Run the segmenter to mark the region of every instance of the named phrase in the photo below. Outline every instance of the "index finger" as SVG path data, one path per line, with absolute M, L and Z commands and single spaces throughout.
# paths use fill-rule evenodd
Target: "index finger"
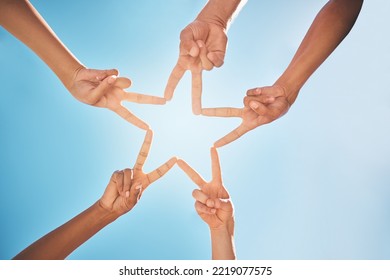
M 168 101 L 172 99 L 175 88 L 176 90 L 177 85 L 183 76 L 185 72 L 185 69 L 183 68 L 177 63 L 170 75 L 164 92 L 164 96 L 167 101 L 168 99 Z
M 152 130 L 149 129 L 146 134 L 141 148 L 139 153 L 135 164 L 134 167 L 135 170 L 142 170 L 144 164 L 146 160 L 150 150 L 151 144 L 152 142 L 153 134 Z
M 226 107 L 223 107 L 219 108 L 206 108 L 202 109 L 202 114 L 203 116 L 222 117 L 238 117 L 242 118 L 243 110 L 243 108 L 236 108 Z
M 166 103 L 166 99 L 161 97 L 154 96 L 141 94 L 132 92 L 125 92 L 124 100 L 127 101 L 142 104 L 157 104 L 162 105 Z
M 149 125 L 137 117 L 133 114 L 126 108 L 122 105 L 120 105 L 110 110 L 112 110 L 120 116 L 127 121 L 136 126 L 144 130 L 148 130 L 149 129 Z
M 243 135 L 250 130 L 250 129 L 241 124 L 241 125 L 214 143 L 214 147 L 218 148 L 228 144 L 234 141 L 239 138 Z
M 182 169 L 193 182 L 201 188 L 206 184 L 205 180 L 190 166 L 183 160 L 181 159 L 180 158 L 177 162 L 178 166 Z
M 219 158 L 217 150 L 214 146 L 210 150 L 211 156 L 211 160 L 212 176 L 212 180 L 213 180 L 219 183 L 222 183 L 222 180 L 221 171 Z
M 177 161 L 177 157 L 173 157 L 165 163 L 153 171 L 149 173 L 146 175 L 150 184 L 151 184 L 166 174 L 174 165 Z
M 192 71 L 192 109 L 194 114 L 197 115 L 201 114 L 202 110 L 201 100 L 202 90 L 202 74 L 201 70 L 199 71 Z

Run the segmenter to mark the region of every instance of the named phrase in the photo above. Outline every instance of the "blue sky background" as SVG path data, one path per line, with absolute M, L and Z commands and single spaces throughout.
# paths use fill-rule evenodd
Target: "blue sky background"
M 390 259 L 390 94 L 388 85 L 390 70 L 390 38 L 388 34 L 390 3 L 384 0 L 366 1 L 353 31 L 304 86 L 296 102 L 287 115 L 273 123 L 259 128 L 219 151 L 225 184 L 230 192 L 236 211 L 236 246 L 239 259 Z M 0 107 L 0 259 L 9 259 L 37 239 L 73 217 L 96 201 L 102 194 L 113 171 L 133 166 L 145 133 L 125 122 L 110 111 L 85 105 L 75 100 L 50 70 L 35 54 L 4 30 L 0 29 L 1 100 Z M 147 1 L 31 1 L 72 52 L 88 67 L 99 69 L 117 67 L 123 76 L 133 79 L 132 91 L 162 96 L 165 84 L 178 56 L 179 33 L 200 11 L 205 1 L 183 0 Z M 285 69 L 316 14 L 327 1 L 252 1 L 243 9 L 229 31 L 229 46 L 224 67 L 204 73 L 203 106 L 241 106 L 246 89 L 272 84 Z M 209 259 L 211 254 L 208 228 L 195 213 L 191 192 L 196 186 L 175 166 L 172 171 L 145 192 L 141 201 L 132 211 L 104 229 L 70 255 L 69 259 Z M 240 123 L 238 119 L 215 119 L 191 115 L 190 78 L 187 74 L 177 88 L 173 101 L 165 106 L 125 104 L 135 113 L 150 124 L 155 132 L 154 143 L 144 170 L 150 171 L 174 155 L 184 158 L 208 180 L 210 176 L 209 146 Z

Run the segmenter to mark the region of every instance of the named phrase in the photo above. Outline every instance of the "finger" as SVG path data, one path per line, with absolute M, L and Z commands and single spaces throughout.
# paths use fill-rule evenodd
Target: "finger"
M 193 190 L 192 195 L 194 199 L 202 203 L 202 204 L 206 204 L 207 200 L 209 199 L 208 195 L 207 195 L 202 191 L 198 189 L 194 189 L 196 190 Z
M 167 101 L 171 100 L 173 96 L 173 94 L 177 86 L 177 85 L 183 76 L 185 72 L 185 69 L 183 68 L 178 64 L 176 64 L 170 75 L 164 92 L 164 96 Z
M 217 148 L 221 147 L 230 143 L 241 137 L 243 135 L 250 130 L 251 129 L 249 129 L 241 124 L 241 125 L 225 136 L 220 139 L 214 143 L 214 147 Z
M 206 108 L 202 109 L 202 115 L 204 116 L 223 117 L 238 117 L 242 118 L 243 110 L 242 108 L 235 108 L 225 107 L 223 108 Z
M 86 100 L 88 104 L 93 105 L 97 103 L 107 92 L 107 91 L 115 82 L 117 78 L 117 77 L 113 75 L 106 78 L 102 81 L 99 84 L 87 97 Z
M 89 74 L 94 77 L 98 80 L 101 81 L 107 77 L 110 76 L 115 75 L 115 76 L 119 75 L 119 71 L 116 69 L 99 70 L 95 69 L 87 69 L 89 70 Z
M 174 166 L 177 161 L 177 157 L 173 157 L 165 163 L 155 170 L 146 175 L 148 176 L 147 177 L 150 184 L 151 184 L 163 176 Z
M 202 86 L 202 72 L 200 71 L 192 71 L 192 109 L 194 114 L 197 115 L 201 114 L 202 110 L 201 102 Z
M 191 28 L 189 27 L 185 27 L 180 34 L 180 41 L 181 39 L 180 46 L 180 55 L 189 55 L 192 57 L 197 57 L 199 54 L 199 49 L 194 39 L 193 32 Z
M 214 147 L 213 146 L 210 150 L 211 156 L 211 162 L 212 176 L 212 180 L 214 181 L 222 184 L 222 180 L 220 164 L 218 153 L 216 148 Z
M 195 204 L 195 208 L 198 214 L 207 214 L 211 215 L 216 213 L 216 209 L 210 208 L 206 206 L 207 205 L 201 203 L 198 201 L 196 201 Z
M 177 162 L 179 167 L 184 171 L 193 182 L 201 188 L 203 188 L 204 185 L 206 185 L 206 181 L 191 167 L 183 160 L 179 159 Z
M 135 164 L 134 169 L 137 170 L 142 170 L 144 164 L 148 156 L 152 142 L 153 134 L 152 130 L 149 129 L 146 133 L 143 144 L 142 145 Z
M 127 92 L 126 91 L 124 100 L 131 102 L 142 104 L 153 104 L 162 105 L 166 103 L 166 99 L 164 98 L 159 97 L 155 96 L 147 95 L 131 92 Z
M 120 105 L 112 109 L 112 110 L 124 119 L 130 123 L 140 128 L 140 129 L 147 130 L 149 129 L 149 125 L 137 117 L 128 110 L 128 109 L 121 105 Z
M 122 89 L 130 87 L 132 83 L 131 80 L 125 77 L 118 77 L 113 84 L 115 86 L 122 88 Z
M 248 98 L 245 103 L 246 103 L 246 106 L 250 108 L 254 111 L 259 115 L 262 116 L 268 114 L 270 110 L 269 110 L 267 106 L 257 101 L 255 100 L 257 99 L 250 99 Z
M 116 189 L 118 194 L 121 194 L 123 190 L 124 180 L 124 173 L 121 169 L 121 171 L 117 171 L 113 174 L 115 182 L 116 182 Z
M 133 172 L 131 169 L 127 168 L 123 171 L 123 184 L 122 191 L 120 194 L 126 197 L 129 197 L 130 195 L 130 189 L 132 184 L 133 178 Z
M 214 65 L 213 64 L 208 58 L 207 55 L 208 51 L 206 46 L 203 41 L 199 40 L 197 42 L 198 47 L 199 45 L 200 51 L 199 55 L 201 62 L 203 70 L 204 69 L 208 71 L 212 69 Z
M 224 59 L 225 53 L 221 51 L 217 51 L 213 52 L 209 52 L 207 55 L 208 60 L 212 62 L 215 67 L 221 67 L 223 65 L 224 61 Z
M 244 97 L 244 105 L 248 107 L 249 107 L 249 102 L 254 101 L 262 103 L 267 105 L 272 103 L 276 101 L 275 97 L 268 95 L 261 95 L 257 96 L 248 96 Z

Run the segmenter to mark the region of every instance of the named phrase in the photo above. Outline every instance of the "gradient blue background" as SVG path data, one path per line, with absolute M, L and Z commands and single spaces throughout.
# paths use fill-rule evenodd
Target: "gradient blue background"
M 346 39 L 305 85 L 296 102 L 287 115 L 273 123 L 259 128 L 220 150 L 224 181 L 231 194 L 236 210 L 236 246 L 239 259 L 390 259 L 390 253 L 390 94 L 388 85 L 390 71 L 389 0 L 366 1 L 355 27 Z M 85 105 L 75 100 L 45 64 L 30 50 L 4 30 L 0 29 L 1 100 L 0 105 L 0 259 L 9 259 L 34 241 L 87 208 L 101 196 L 113 171 L 133 166 L 145 133 L 127 123 L 110 111 Z M 162 96 L 166 81 L 177 59 L 180 32 L 200 11 L 205 2 L 192 0 L 142 1 L 31 1 L 71 51 L 89 68 L 118 68 L 123 76 L 129 77 L 134 81 L 131 90 Z M 327 1 L 257 1 L 251 0 L 244 8 L 229 31 L 229 46 L 224 67 L 204 74 L 203 106 L 241 106 L 246 89 L 272 84 L 286 67 L 316 14 Z M 73 253 L 69 259 L 210 259 L 210 245 L 208 228 L 195 213 L 191 193 L 195 186 L 177 166 L 169 174 L 149 188 L 138 205 L 129 213 L 105 228 Z M 239 119 L 214 119 L 191 115 L 190 78 L 188 73 L 179 85 L 172 102 L 165 106 L 125 104 L 135 113 L 150 124 L 155 132 L 154 143 L 144 170 L 151 171 L 173 155 L 184 158 L 208 180 L 210 176 L 209 148 L 214 141 L 238 125 Z

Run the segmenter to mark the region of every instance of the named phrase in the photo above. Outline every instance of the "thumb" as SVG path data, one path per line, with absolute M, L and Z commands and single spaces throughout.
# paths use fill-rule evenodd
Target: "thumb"
M 99 102 L 102 97 L 106 94 L 108 88 L 112 86 L 116 81 L 118 76 L 112 75 L 106 78 L 91 92 L 89 97 L 87 98 L 90 100 L 90 104 L 93 105 Z

